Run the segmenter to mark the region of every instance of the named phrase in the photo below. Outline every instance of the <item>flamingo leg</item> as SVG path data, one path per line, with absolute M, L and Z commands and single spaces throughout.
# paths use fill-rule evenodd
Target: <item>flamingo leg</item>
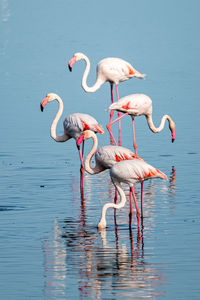
M 142 180 L 141 185 L 141 219 L 143 219 L 143 186 L 144 182 Z
M 133 135 L 133 144 L 135 151 L 136 156 L 137 154 L 137 148 L 135 136 L 135 130 L 134 117 L 132 117 L 132 121 Z
M 119 146 L 121 146 L 121 122 L 120 115 L 121 117 L 121 112 L 118 112 L 119 123 L 118 124 L 119 133 L 118 142 Z M 119 101 L 119 95 L 118 88 L 118 84 L 116 84 L 116 91 L 117 97 L 117 101 Z
M 110 83 L 111 91 L 111 104 L 113 104 L 113 83 Z
M 81 164 L 80 171 L 80 186 L 81 194 L 83 197 L 84 182 L 84 165 L 83 161 L 84 147 L 84 140 L 83 143 L 82 148 L 82 152 L 81 154 L 80 147 L 78 148 L 79 156 Z
M 135 194 L 134 189 L 133 187 L 130 187 L 131 192 L 133 196 L 134 201 L 136 210 L 136 214 L 138 227 L 138 231 L 140 228 L 140 213 L 137 202 Z
M 111 91 L 111 104 L 113 104 L 113 83 L 110 83 Z M 114 113 L 115 112 L 111 110 L 110 113 L 110 122 L 108 123 L 111 123 L 113 118 Z M 113 140 L 113 135 L 110 135 L 110 144 L 114 145 L 113 144 L 117 142 Z
M 129 221 L 129 228 L 131 228 L 132 218 L 133 211 L 132 206 L 132 192 L 130 187 L 130 206 Z
M 118 121 L 124 117 L 129 114 L 128 112 L 124 114 L 119 117 L 113 121 L 112 121 L 106 125 L 107 129 L 109 132 L 111 138 L 114 142 L 116 146 L 117 144 L 117 143 L 111 131 L 111 128 L 112 124 L 113 124 Z
M 84 152 L 84 145 L 85 141 L 83 139 L 82 146 L 82 158 L 83 160 Z

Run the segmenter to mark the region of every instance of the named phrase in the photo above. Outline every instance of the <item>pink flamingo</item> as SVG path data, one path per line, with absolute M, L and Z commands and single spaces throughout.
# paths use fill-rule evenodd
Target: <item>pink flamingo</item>
M 132 65 L 124 60 L 119 58 L 105 58 L 98 63 L 97 68 L 97 74 L 96 81 L 94 85 L 90 87 L 87 84 L 87 79 L 90 69 L 90 61 L 87 56 L 82 53 L 75 53 L 68 63 L 69 70 L 72 71 L 72 67 L 74 63 L 80 60 L 84 60 L 86 63 L 86 67 L 82 79 L 82 85 L 83 89 L 87 92 L 92 93 L 98 90 L 101 86 L 103 84 L 108 81 L 111 87 L 111 103 L 113 103 L 113 83 L 116 87 L 117 101 L 119 99 L 118 86 L 119 82 L 125 81 L 134 77 L 144 79 L 145 75 L 141 73 L 134 69 Z M 119 121 L 119 143 L 121 146 L 121 126 Z M 112 120 L 114 112 L 111 111 L 110 116 L 110 123 Z M 120 116 L 120 113 L 117 114 Z
M 103 146 L 97 150 L 98 144 L 98 140 L 96 135 L 92 131 L 88 130 L 87 130 L 83 132 L 83 134 L 78 138 L 77 143 L 80 145 L 82 141 L 92 138 L 93 140 L 93 144 L 91 149 L 85 160 L 84 164 L 84 168 L 87 173 L 94 175 L 92 174 L 97 174 L 107 169 L 109 169 L 115 164 L 123 160 L 144 160 L 135 154 L 130 150 L 124 147 L 120 146 L 109 145 Z M 143 217 L 143 180 L 141 183 L 141 217 Z M 130 202 L 130 209 L 129 222 L 131 225 L 132 213 L 132 202 Z M 91 161 L 94 155 L 95 153 L 95 166 L 91 168 Z M 116 204 L 117 196 L 117 192 L 115 195 L 115 202 Z
M 119 101 L 114 103 L 110 105 L 109 110 L 114 111 L 114 110 L 125 113 L 123 115 L 108 124 L 107 123 L 107 128 L 111 136 L 115 143 L 116 144 L 117 144 L 115 139 L 111 131 L 111 125 L 120 119 L 126 116 L 126 115 L 130 115 L 132 119 L 133 135 L 133 143 L 136 155 L 137 153 L 137 147 L 135 139 L 135 131 L 134 120 L 135 116 L 139 116 L 144 115 L 146 118 L 149 127 L 152 132 L 157 133 L 163 130 L 165 123 L 167 119 L 169 124 L 169 130 L 170 128 L 172 138 L 172 142 L 174 142 L 175 138 L 175 124 L 172 120 L 170 116 L 166 115 L 163 116 L 160 123 L 159 127 L 155 127 L 155 126 L 152 119 L 152 102 L 151 98 L 146 95 L 142 94 L 132 94 L 119 99 Z
M 141 182 L 150 178 L 162 178 L 168 180 L 166 175 L 157 169 L 153 167 L 144 161 L 139 159 L 133 159 L 135 160 L 121 161 L 118 163 L 113 165 L 110 170 L 110 174 L 112 181 L 116 188 L 120 196 L 120 200 L 121 200 L 119 204 L 111 203 L 106 203 L 103 207 L 102 211 L 101 218 L 98 224 L 98 229 L 102 229 L 106 227 L 106 212 L 108 208 L 120 209 L 125 206 L 126 201 L 126 197 L 124 192 L 121 186 L 121 182 L 129 185 L 131 191 L 130 196 L 130 202 L 133 195 L 136 208 L 136 214 L 137 218 L 138 230 L 139 232 L 140 226 L 139 219 L 140 215 L 134 191 L 134 186 L 138 181 Z
M 83 165 L 84 143 L 82 148 L 82 152 L 81 154 L 80 147 L 80 146 L 77 140 L 79 137 L 84 131 L 89 129 L 96 133 L 98 132 L 102 134 L 105 133 L 103 129 L 93 117 L 87 114 L 80 113 L 76 113 L 68 115 L 65 119 L 63 123 L 64 130 L 64 134 L 60 136 L 57 135 L 56 130 L 57 124 L 63 112 L 63 102 L 61 98 L 56 94 L 52 93 L 49 93 L 40 103 L 41 110 L 42 112 L 47 103 L 51 102 L 55 100 L 59 103 L 59 107 L 58 111 L 52 123 L 50 133 L 51 137 L 57 142 L 65 142 L 73 137 L 76 141 L 76 143 L 78 150 L 81 163 L 81 188 L 83 188 L 83 178 L 84 170 Z

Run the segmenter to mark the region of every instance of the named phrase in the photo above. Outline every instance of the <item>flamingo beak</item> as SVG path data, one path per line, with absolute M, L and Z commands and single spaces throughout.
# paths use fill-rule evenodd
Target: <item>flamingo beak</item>
M 76 143 L 78 149 L 80 149 L 80 146 L 81 144 L 84 140 L 84 135 L 83 134 L 77 138 Z
M 172 131 L 172 144 L 175 140 L 175 131 Z
M 68 67 L 70 72 L 72 71 L 72 67 L 76 61 L 76 58 L 77 57 L 73 56 L 68 63 Z
M 43 112 L 45 106 L 48 102 L 49 98 L 48 96 L 46 97 L 41 101 L 40 106 L 41 111 Z

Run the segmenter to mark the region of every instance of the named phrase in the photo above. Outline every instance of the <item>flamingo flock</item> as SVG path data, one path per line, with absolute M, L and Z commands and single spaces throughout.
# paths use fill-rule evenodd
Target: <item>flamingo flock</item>
M 95 118 L 87 114 L 81 113 L 76 113 L 68 115 L 63 122 L 64 131 L 62 136 L 57 135 L 56 130 L 57 124 L 63 113 L 63 101 L 56 93 L 48 93 L 44 99 L 40 102 L 41 112 L 47 104 L 53 101 L 58 101 L 58 110 L 51 125 L 50 132 L 51 137 L 57 142 L 65 142 L 71 138 L 75 139 L 80 161 L 80 181 L 81 195 L 83 195 L 84 181 L 84 171 L 92 175 L 97 174 L 109 169 L 111 180 L 115 188 L 115 194 L 114 203 L 107 203 L 103 206 L 100 220 L 98 224 L 98 229 L 105 229 L 107 225 L 106 220 L 106 213 L 108 208 L 120 209 L 124 207 L 127 200 L 122 184 L 127 184 L 130 190 L 129 197 L 130 204 L 129 225 L 131 228 L 133 211 L 132 206 L 132 198 L 134 201 L 138 230 L 140 230 L 140 221 L 143 217 L 143 182 L 151 178 L 159 178 L 168 180 L 166 175 L 162 172 L 149 164 L 140 157 L 137 153 L 137 146 L 135 136 L 135 125 L 134 120 L 136 116 L 145 115 L 149 128 L 152 132 L 157 133 L 163 130 L 166 120 L 168 121 L 172 143 L 175 139 L 175 123 L 169 115 L 164 115 L 158 127 L 155 126 L 152 118 L 152 101 L 149 96 L 142 94 L 134 94 L 119 98 L 118 84 L 134 77 L 144 79 L 145 75 L 136 70 L 131 64 L 124 60 L 119 58 L 104 58 L 98 63 L 96 81 L 90 88 L 87 84 L 87 78 L 90 71 L 90 61 L 86 55 L 82 53 L 75 53 L 68 63 L 69 70 L 71 71 L 74 64 L 80 60 L 84 60 L 86 64 L 82 79 L 82 87 L 85 92 L 91 93 L 95 92 L 106 82 L 110 82 L 111 94 L 111 104 L 109 107 L 110 115 L 109 122 L 106 126 L 110 137 L 110 144 L 97 149 L 98 143 L 97 133 L 103 134 L 105 129 L 97 122 Z M 134 152 L 122 146 L 121 131 L 121 119 L 129 114 L 132 120 L 133 142 Z M 141 211 L 139 208 L 135 193 L 135 187 L 137 182 L 141 182 Z M 84 142 L 89 139 L 93 139 L 93 144 L 84 161 Z M 117 145 L 116 140 L 111 130 L 112 125 L 118 121 L 119 140 Z M 115 83 L 117 99 L 114 103 L 113 90 L 113 84 Z M 119 116 L 113 121 L 113 117 L 115 110 Z M 91 160 L 95 156 L 95 165 L 91 166 Z M 118 193 L 121 201 L 117 202 L 117 193 Z

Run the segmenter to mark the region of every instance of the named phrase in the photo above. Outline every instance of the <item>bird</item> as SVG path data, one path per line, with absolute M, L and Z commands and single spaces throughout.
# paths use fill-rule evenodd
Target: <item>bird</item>
M 120 58 L 115 58 L 111 57 L 105 58 L 100 61 L 97 66 L 97 72 L 96 81 L 93 86 L 89 87 L 87 84 L 87 79 L 90 69 L 90 60 L 85 54 L 81 53 L 75 53 L 68 63 L 69 70 L 72 71 L 72 66 L 75 64 L 73 63 L 83 60 L 87 63 L 85 69 L 82 79 L 82 87 L 86 93 L 87 92 L 92 93 L 97 91 L 101 86 L 103 84 L 108 81 L 111 87 L 111 103 L 113 103 L 113 84 L 115 84 L 116 88 L 117 100 L 119 100 L 118 83 L 125 81 L 134 77 L 138 78 L 143 79 L 145 78 L 145 74 L 141 74 L 140 72 L 133 68 L 131 64 L 124 60 Z M 119 121 L 119 143 L 121 146 L 121 126 Z M 114 111 L 113 113 L 111 110 L 110 117 L 110 123 L 112 120 Z M 120 116 L 120 113 L 117 114 Z
M 76 139 L 76 143 L 78 150 L 81 163 L 81 188 L 83 188 L 83 177 L 84 171 L 83 164 L 84 144 L 83 142 L 82 153 L 81 153 L 80 149 L 80 145 L 77 140 L 82 134 L 84 131 L 90 129 L 92 132 L 97 133 L 103 134 L 104 130 L 101 125 L 99 125 L 95 118 L 87 114 L 81 113 L 76 113 L 68 115 L 65 119 L 63 123 L 64 131 L 63 135 L 59 136 L 56 132 L 57 124 L 63 112 L 63 103 L 62 99 L 56 94 L 54 93 L 50 93 L 41 101 L 40 105 L 41 111 L 43 111 L 46 104 L 51 102 L 55 100 L 56 101 L 58 102 L 59 106 L 58 111 L 51 125 L 50 134 L 53 139 L 57 142 L 65 142 L 72 138 Z
M 113 165 L 123 160 L 143 160 L 142 158 L 138 156 L 130 150 L 127 148 L 121 146 L 109 145 L 104 146 L 100 147 L 97 151 L 98 144 L 98 140 L 96 135 L 91 130 L 87 130 L 83 132 L 83 133 L 77 140 L 78 144 L 81 144 L 81 142 L 87 140 L 91 138 L 93 139 L 93 143 L 92 147 L 90 151 L 86 157 L 84 163 L 84 168 L 87 173 L 91 174 L 91 175 L 100 173 L 106 170 L 106 169 L 110 169 Z M 143 180 L 141 183 L 141 217 L 143 217 Z M 129 221 L 131 224 L 132 214 L 132 204 L 130 201 L 130 208 L 131 208 L 129 217 Z M 94 155 L 95 155 L 95 166 L 91 168 L 91 161 Z M 117 198 L 117 194 L 116 192 L 114 201 L 116 204 Z
M 117 190 L 120 196 L 120 203 L 117 204 L 113 203 L 107 203 L 103 206 L 100 220 L 97 227 L 101 230 L 106 228 L 106 212 L 108 208 L 120 209 L 124 207 L 126 202 L 126 197 L 121 184 L 124 183 L 129 185 L 131 191 L 130 196 L 130 202 L 131 200 L 131 196 L 133 196 L 135 202 L 138 230 L 140 230 L 140 222 L 139 224 L 140 213 L 138 208 L 134 190 L 135 183 L 140 182 L 146 180 L 150 178 L 160 178 L 168 180 L 167 176 L 162 172 L 149 164 L 143 160 L 138 159 L 136 160 L 129 160 L 121 161 L 113 165 L 110 170 L 110 175 L 111 179 Z M 130 222 L 129 225 L 130 227 Z
M 115 139 L 111 131 L 111 127 L 113 123 L 126 116 L 126 115 L 130 115 L 132 119 L 133 135 L 133 144 L 135 151 L 136 155 L 137 153 L 137 147 L 135 139 L 135 131 L 134 120 L 135 116 L 139 116 L 143 115 L 146 117 L 147 123 L 149 127 L 152 132 L 157 133 L 163 130 L 165 123 L 166 120 L 168 120 L 169 126 L 171 133 L 172 142 L 174 142 L 175 138 L 175 124 L 171 117 L 168 115 L 164 115 L 161 120 L 160 125 L 157 127 L 154 125 L 152 117 L 152 101 L 150 97 L 144 94 L 133 94 L 120 98 L 119 101 L 114 103 L 109 106 L 109 110 L 113 111 L 115 110 L 124 113 L 122 116 L 112 121 L 106 126 L 109 132 L 111 137 L 114 141 L 115 144 L 117 144 Z

